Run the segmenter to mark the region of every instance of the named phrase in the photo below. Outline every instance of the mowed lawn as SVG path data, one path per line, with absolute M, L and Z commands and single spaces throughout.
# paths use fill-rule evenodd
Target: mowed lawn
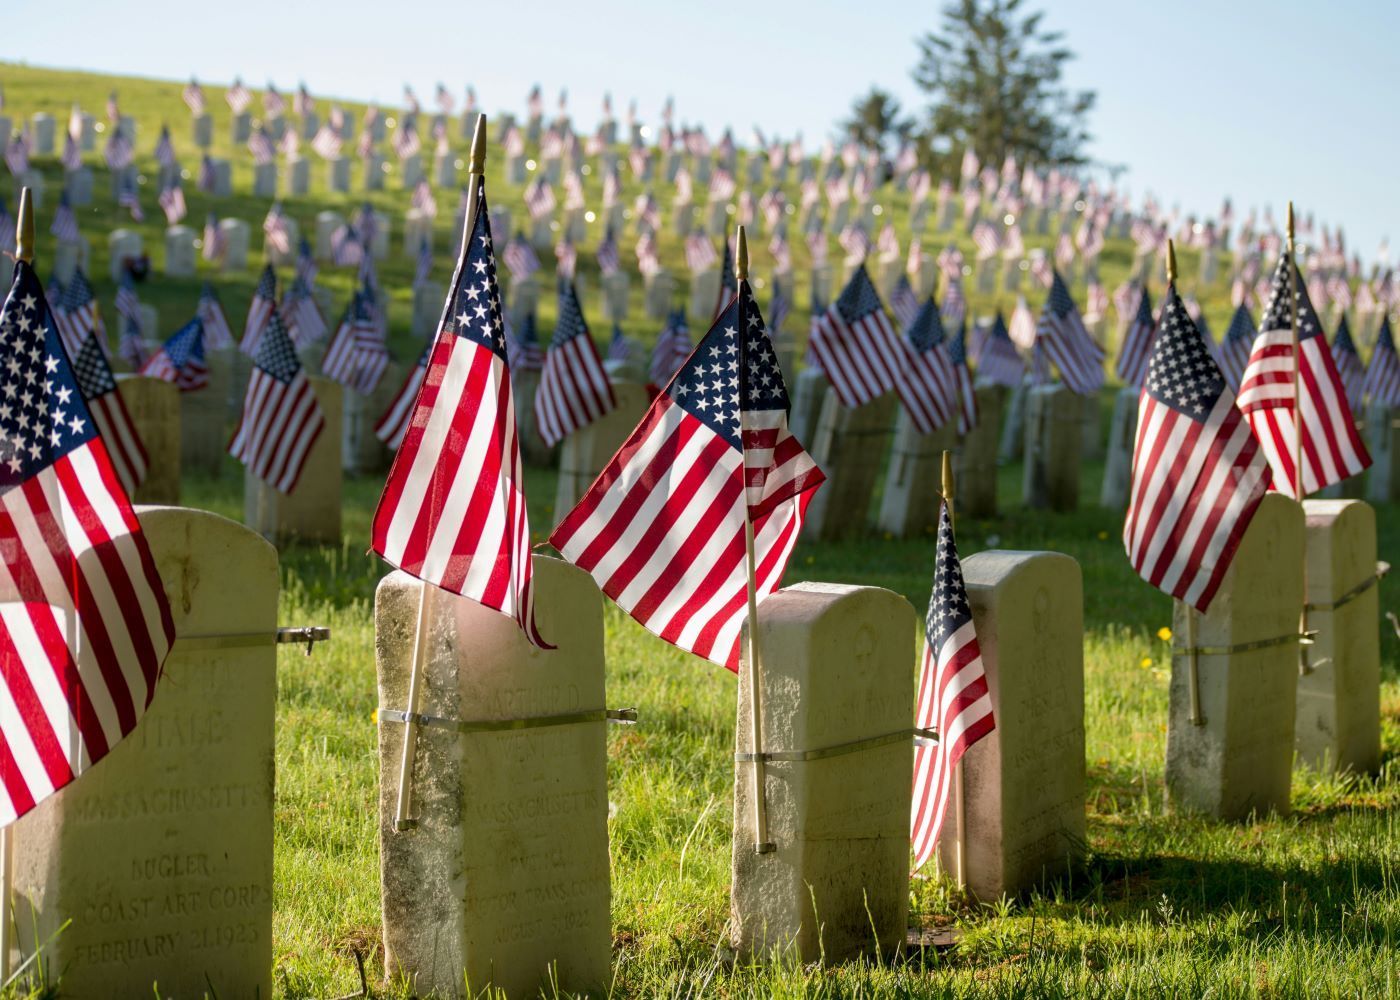
M 675 996 L 1389 996 L 1400 992 L 1400 888 L 1396 752 L 1400 750 L 1400 642 L 1382 621 L 1384 764 L 1376 780 L 1296 772 L 1292 816 L 1221 825 L 1173 815 L 1165 807 L 1163 785 L 1169 646 L 1157 633 L 1170 623 L 1170 601 L 1133 576 L 1118 538 L 1122 515 L 1097 508 L 1099 466 L 1086 465 L 1082 510 L 1073 516 L 1032 513 L 1019 508 L 1019 465 L 1002 470 L 1000 519 L 958 523 L 963 555 L 990 547 L 1061 550 L 1079 560 L 1084 576 L 1089 858 L 1082 870 L 1023 898 L 975 905 L 935 878 L 915 880 L 912 918 L 924 925 L 955 925 L 957 946 L 868 962 L 786 969 L 735 967 L 726 949 L 736 689 L 733 675 L 670 648 L 606 605 L 609 706 L 638 706 L 641 723 L 609 735 L 615 995 L 630 997 Z M 407 996 L 399 985 L 380 986 L 373 593 L 385 567 L 366 553 L 369 519 L 382 480 L 350 477 L 345 484 L 345 538 L 340 548 L 289 546 L 282 553 L 281 623 L 330 625 L 335 637 L 308 658 L 289 648 L 279 653 L 274 980 L 279 997 L 331 997 L 358 989 L 355 954 L 366 956 L 376 995 Z M 99 117 L 109 89 L 140 122 L 138 150 L 147 171 L 161 120 L 170 121 L 185 167 L 197 168 L 178 85 L 6 66 L 0 72 L 11 117 L 47 109 L 63 122 L 74 99 Z M 873 534 L 854 543 L 798 546 L 787 577 L 890 587 L 923 611 L 929 593 L 933 540 L 894 541 Z M 234 327 L 239 328 L 255 273 L 175 281 L 154 277 L 140 294 L 160 307 L 167 333 L 188 317 L 201 279 L 215 279 Z M 105 232 L 127 220 L 115 211 L 98 167 L 96 205 L 78 216 L 93 247 L 94 282 L 110 318 L 111 285 L 106 279 Z M 219 479 L 185 479 L 183 502 L 241 519 L 242 472 L 230 461 Z M 236 153 L 235 198 L 213 205 L 186 183 L 194 226 L 207 208 L 244 218 L 256 229 L 267 203 L 251 199 L 247 154 Z M 397 257 L 380 269 L 394 302 L 394 344 L 401 359 L 417 351 L 406 330 L 412 260 Z M 307 233 L 316 210 L 357 205 L 361 196 L 329 196 L 318 175 L 311 198 L 286 205 Z M 552 523 L 553 474 L 532 469 L 528 483 L 537 534 Z M 1379 508 L 1380 558 L 1400 562 L 1400 510 Z M 49 195 L 40 217 L 40 274 L 49 272 L 47 228 L 60 180 L 55 162 L 46 160 Z M 153 186 L 147 185 L 144 232 L 158 274 L 163 259 Z M 1125 275 L 1132 249 L 1115 240 L 1104 253 L 1103 278 L 1110 288 Z M 1230 310 L 1224 280 L 1198 293 L 1217 332 Z M 439 278 L 452 251 L 450 196 L 439 193 Z M 227 156 L 227 110 L 217 89 L 208 87 L 217 138 Z M 523 216 L 518 189 L 506 188 L 492 165 L 493 200 Z M 408 200 L 392 181 L 373 201 L 399 218 Z M 628 333 L 650 342 L 657 329 L 639 313 L 636 290 Z M 662 259 L 679 268 L 681 244 L 667 225 Z M 1400 610 L 1400 581 L 1381 585 L 1381 608 Z M 324 271 L 321 283 L 347 294 L 352 274 Z M 1011 300 L 972 296 L 974 314 Z M 585 281 L 597 289 L 590 253 L 580 253 Z M 515 101 L 476 82 L 490 103 Z M 799 274 L 805 274 L 805 247 L 793 240 Z M 553 304 L 545 300 L 541 326 L 550 329 Z M 907 210 L 892 212 L 907 240 Z M 586 187 L 596 201 L 599 178 L 594 173 Z M 788 328 L 806 329 L 800 308 Z M 8 178 L 0 186 L 13 210 Z

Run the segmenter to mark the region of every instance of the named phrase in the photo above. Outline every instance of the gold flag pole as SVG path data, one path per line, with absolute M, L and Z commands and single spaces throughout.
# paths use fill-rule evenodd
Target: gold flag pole
M 747 496 L 747 451 L 743 443 L 745 393 L 741 382 L 739 406 L 740 417 L 741 451 L 745 483 L 743 497 L 744 506 L 747 583 L 747 641 L 749 692 L 751 715 L 751 751 L 753 755 L 752 782 L 752 815 L 755 833 L 754 851 L 758 854 L 771 853 L 777 846 L 769 840 L 766 806 L 766 770 L 762 747 L 762 678 L 758 639 L 755 534 Z M 735 261 L 736 286 L 741 297 L 748 282 L 749 258 L 745 225 L 737 226 Z M 736 332 L 740 342 L 740 379 L 744 379 L 743 342 L 745 331 L 741 328 Z
M 1196 632 L 1197 628 L 1197 611 L 1191 604 L 1184 602 L 1186 625 L 1185 649 L 1188 667 L 1189 721 L 1194 726 L 1203 726 L 1204 722 L 1201 710 Z M 1174 286 L 1178 276 L 1177 260 L 1175 254 L 1174 241 L 1169 239 L 1167 245 L 1166 275 L 1169 291 Z
M 16 940 L 13 903 L 13 874 L 15 847 L 15 824 L 12 822 L 0 828 L 0 985 L 7 981 L 11 972 L 11 952 Z M 35 229 L 32 194 L 28 187 L 23 187 L 20 193 L 16 226 L 16 261 L 32 265 L 34 258 Z
M 957 835 L 955 841 L 955 874 L 959 888 L 966 888 L 966 839 L 965 824 L 966 818 L 963 768 L 961 758 L 954 769 L 952 791 Z M 950 524 L 955 522 L 954 502 L 955 484 L 951 451 L 943 450 L 942 455 L 942 496 L 948 510 Z
M 414 828 L 417 822 L 409 818 L 412 804 L 413 768 L 416 746 L 418 711 L 429 621 L 429 593 L 435 586 L 427 581 L 421 581 L 405 719 L 404 739 L 395 811 L 394 828 L 400 832 Z M 479 192 L 484 173 L 487 143 L 486 134 L 486 114 L 480 114 L 477 119 L 471 146 L 467 202 L 458 268 L 464 265 L 479 208 Z
M 1286 239 L 1288 270 L 1289 311 L 1293 350 L 1294 473 L 1295 483 L 1295 497 L 1301 505 L 1305 499 L 1303 455 L 1303 417 L 1301 371 L 1301 338 L 1298 326 L 1298 298 L 1295 235 L 1295 217 L 1293 201 L 1289 200 L 1287 208 L 1286 221 Z M 1306 643 L 1302 639 L 1308 631 L 1307 600 L 1307 568 L 1305 551 L 1303 563 L 1303 581 L 1304 599 L 1299 622 L 1298 664 L 1299 674 L 1305 675 L 1311 672 Z

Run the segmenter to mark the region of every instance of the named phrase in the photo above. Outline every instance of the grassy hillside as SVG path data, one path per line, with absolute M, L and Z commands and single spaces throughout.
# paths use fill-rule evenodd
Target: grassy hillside
M 1084 574 L 1089 861 L 1074 877 L 1015 900 L 973 905 L 937 878 L 916 880 L 912 919 L 925 926 L 953 924 L 962 936 L 954 949 L 918 951 L 898 961 L 770 970 L 732 967 L 726 958 L 735 692 L 733 677 L 653 638 L 610 605 L 607 609 L 608 704 L 638 706 L 642 724 L 608 737 L 616 996 L 830 997 L 1063 996 L 1392 996 L 1400 992 L 1396 753 L 1400 750 L 1400 640 L 1383 635 L 1383 767 L 1379 778 L 1328 777 L 1301 770 L 1294 775 L 1294 815 L 1223 825 L 1172 815 L 1164 805 L 1163 779 L 1169 647 L 1158 631 L 1170 623 L 1170 601 L 1134 576 L 1121 550 L 1120 515 L 1095 507 L 1101 467 L 1086 466 L 1082 511 L 1061 516 L 1018 509 L 1020 466 L 1002 470 L 1000 518 L 959 522 L 963 555 L 989 547 L 1060 550 L 1078 559 Z M 383 565 L 364 554 L 379 478 L 349 478 L 346 483 L 344 541 L 339 547 L 290 546 L 283 551 L 281 621 L 332 626 L 335 639 L 307 659 L 294 649 L 279 653 L 274 978 L 279 997 L 328 997 L 357 989 L 352 952 L 368 953 L 371 974 L 380 975 L 372 600 Z M 160 122 L 170 121 L 183 164 L 198 165 L 178 85 L 0 65 L 9 115 L 18 119 L 42 108 L 64 122 L 74 100 L 98 116 L 111 89 L 139 123 L 138 149 L 148 177 Z M 797 548 L 788 578 L 887 586 L 922 608 L 928 600 L 933 541 L 878 538 Z M 192 309 L 199 282 L 164 280 L 161 221 L 148 183 L 145 237 L 157 274 L 141 291 L 171 331 Z M 98 198 L 82 215 L 100 295 L 110 310 L 105 233 L 129 222 L 107 197 L 99 168 Z M 241 473 L 230 462 L 219 479 L 186 478 L 183 502 L 241 519 Z M 394 299 L 395 347 L 406 357 L 410 261 L 396 256 L 380 272 Z M 234 154 L 236 196 L 213 207 L 257 226 L 268 206 L 251 198 L 248 156 Z M 286 203 L 305 231 L 321 208 L 345 210 L 363 199 L 327 194 L 319 170 L 311 198 Z M 554 473 L 529 471 L 532 522 L 537 530 L 553 522 Z M 213 276 L 235 327 L 240 326 L 254 273 Z M 39 271 L 46 274 L 59 167 L 47 161 L 50 198 L 40 214 Z M 1400 562 L 1400 509 L 1378 510 L 1381 557 Z M 1100 270 L 1110 288 L 1126 274 L 1132 250 L 1118 240 L 1105 249 Z M 488 168 L 491 199 L 524 216 L 517 192 L 502 184 L 498 156 Z M 1229 311 L 1224 284 L 1197 292 L 1218 332 Z M 228 112 L 220 91 L 207 86 L 219 149 L 227 155 Z M 392 182 L 370 200 L 400 219 L 408 197 Z M 684 274 L 681 247 L 666 220 L 662 258 Z M 452 196 L 445 196 L 437 234 L 439 248 L 452 246 Z M 192 223 L 200 224 L 210 202 L 187 185 Z M 635 307 L 629 333 L 649 341 L 656 332 Z M 1382 608 L 1400 608 L 1400 581 L 1381 587 Z M 345 297 L 351 276 L 323 272 L 323 282 Z M 597 289 L 589 243 L 579 257 L 589 286 Z M 793 234 L 797 271 L 806 272 L 805 249 Z M 552 326 L 552 302 L 543 302 L 543 330 Z M 374 995 L 406 997 L 398 983 Z M 438 274 L 445 277 L 449 250 L 440 249 Z M 806 329 L 801 308 L 788 329 Z M 974 311 L 996 303 L 973 295 Z M 595 295 L 588 313 L 601 328 Z M 768 270 L 759 250 L 754 271 Z

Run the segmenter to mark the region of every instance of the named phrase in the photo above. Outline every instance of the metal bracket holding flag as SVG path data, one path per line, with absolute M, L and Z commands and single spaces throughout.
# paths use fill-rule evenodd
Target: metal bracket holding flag
M 176 651 L 187 651 L 203 649 L 221 649 L 254 647 L 264 645 L 305 645 L 305 655 L 310 656 L 316 643 L 330 641 L 331 633 L 330 627 L 318 626 L 297 626 L 293 627 L 279 627 L 275 633 L 264 632 L 191 635 L 181 635 L 176 637 L 173 647 Z
M 1388 562 L 1380 561 L 1377 565 L 1375 572 L 1360 583 L 1330 603 L 1310 603 L 1306 605 L 1307 610 L 1326 611 L 1334 611 L 1344 606 L 1362 595 L 1374 586 L 1390 572 L 1391 567 Z
M 638 720 L 637 708 L 600 709 L 554 715 L 500 720 L 484 720 L 462 721 L 393 709 L 378 709 L 377 721 L 405 724 L 412 722 L 417 725 L 449 730 L 464 734 L 514 732 L 526 730 L 603 721 L 621 725 L 635 725 Z
M 802 751 L 736 752 L 733 757 L 737 763 L 772 762 L 807 762 L 834 758 L 857 752 L 879 748 L 910 740 L 926 745 L 938 743 L 938 734 L 932 729 L 913 728 L 825 747 Z

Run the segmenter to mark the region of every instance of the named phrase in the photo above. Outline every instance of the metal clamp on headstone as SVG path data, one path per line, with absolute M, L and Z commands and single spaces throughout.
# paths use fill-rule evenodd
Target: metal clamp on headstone
M 1333 611 L 1344 606 L 1360 596 L 1374 586 L 1390 572 L 1390 563 L 1378 561 L 1376 571 L 1362 582 L 1348 591 L 1331 603 L 1310 603 L 1305 606 L 1307 611 Z
M 738 763 L 765 762 L 802 762 L 828 759 L 862 751 L 896 744 L 913 738 L 916 744 L 929 745 L 937 742 L 938 736 L 934 730 L 915 728 L 822 748 L 803 751 L 776 751 L 756 753 L 746 752 L 735 752 L 734 759 Z
M 502 720 L 483 720 L 463 721 L 391 709 L 378 709 L 379 722 L 407 723 L 411 720 L 418 725 L 450 730 L 461 733 L 507 732 L 604 721 L 628 725 L 637 723 L 638 716 L 635 707 L 615 710 L 601 709 L 556 715 Z
M 309 657 L 316 642 L 328 641 L 331 636 L 331 630 L 327 627 L 308 626 L 310 627 L 279 627 L 275 641 L 279 644 L 300 644 L 305 643 L 305 655 Z
M 310 655 L 314 643 L 329 640 L 332 634 L 328 627 L 283 627 L 272 633 L 266 632 L 177 635 L 173 648 L 180 651 L 207 649 L 250 648 L 265 645 L 306 643 L 306 655 Z
M 1312 646 L 1318 633 L 1314 629 L 1305 632 L 1252 641 L 1228 646 L 1200 646 L 1192 648 L 1177 647 L 1172 649 L 1173 656 L 1189 656 L 1193 654 L 1203 656 L 1231 655 L 1295 643 Z

